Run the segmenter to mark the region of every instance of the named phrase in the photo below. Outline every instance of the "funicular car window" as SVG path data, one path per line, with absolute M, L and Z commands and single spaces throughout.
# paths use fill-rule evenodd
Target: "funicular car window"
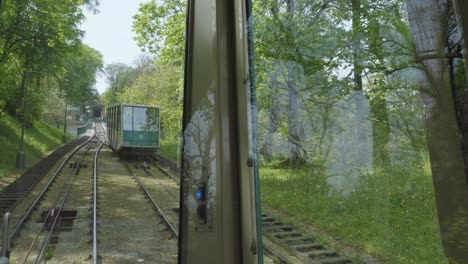
M 159 115 L 159 110 L 155 108 L 150 108 L 148 109 L 147 110 L 147 122 L 150 128 L 150 131 L 158 131 L 159 127 L 158 117 Z
M 132 130 L 132 107 L 124 106 L 123 109 L 123 130 Z
M 148 117 L 150 116 L 149 112 L 147 108 L 138 107 L 134 107 L 133 110 L 133 125 L 133 130 L 136 131 L 150 131 L 150 128 L 149 123 L 147 119 L 147 115 Z

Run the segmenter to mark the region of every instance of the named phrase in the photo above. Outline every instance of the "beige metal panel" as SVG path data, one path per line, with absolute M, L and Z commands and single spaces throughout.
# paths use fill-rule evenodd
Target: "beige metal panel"
M 255 184 L 254 180 L 255 174 L 252 160 L 254 159 L 253 149 L 252 126 L 252 109 L 251 102 L 248 55 L 246 5 L 245 1 L 236 1 L 234 6 L 235 24 L 236 73 L 236 91 L 238 118 L 237 123 L 238 131 L 238 151 L 239 159 L 238 163 L 241 198 L 241 215 L 242 237 L 242 245 L 244 245 L 242 249 L 243 263 L 257 263 L 257 255 L 256 222 L 255 189 Z
M 255 236 L 255 210 L 251 207 L 254 202 L 251 172 L 246 162 L 249 156 L 248 123 L 250 119 L 248 109 L 248 87 L 245 81 L 247 70 L 247 53 L 244 11 L 243 1 L 215 0 L 198 0 L 190 2 L 191 10 L 189 26 L 186 71 L 186 86 L 184 116 L 184 173 L 182 206 L 180 259 L 182 263 L 230 264 L 241 263 L 256 263 L 256 258 L 250 248 Z M 207 205 L 207 223 L 200 223 L 197 213 L 198 202 L 195 195 L 199 184 L 206 183 Z M 239 107 L 247 108 L 238 112 Z
M 224 250 L 218 219 L 222 219 L 215 210 L 223 209 L 219 203 L 219 185 L 223 182 L 218 179 L 219 171 L 219 161 L 213 157 L 219 157 L 219 132 L 216 128 L 218 122 L 217 109 L 219 104 L 217 100 L 218 96 L 217 33 L 217 23 L 216 19 L 217 9 L 216 1 L 206 0 L 198 0 L 191 3 L 192 30 L 189 34 L 192 39 L 190 44 L 189 56 L 190 64 L 187 68 L 189 81 L 187 85 L 189 92 L 184 100 L 190 101 L 190 105 L 184 109 L 187 117 L 184 134 L 184 165 L 185 169 L 184 190 L 182 229 L 181 236 L 183 240 L 182 255 L 182 263 L 223 263 Z M 207 205 L 213 216 L 208 221 L 208 230 L 198 230 L 197 203 L 195 196 L 198 181 L 204 180 L 207 187 Z M 212 146 L 216 151 L 210 151 Z

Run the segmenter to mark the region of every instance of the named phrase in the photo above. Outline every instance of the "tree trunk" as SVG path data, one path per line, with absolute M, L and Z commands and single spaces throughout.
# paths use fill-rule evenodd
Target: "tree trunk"
M 288 83 L 287 81 L 288 89 L 288 132 L 289 154 L 289 161 L 291 165 L 296 166 L 301 165 L 305 163 L 306 156 L 306 152 L 303 145 L 304 137 L 301 132 L 301 123 L 302 121 L 300 117 L 300 105 L 298 101 L 298 96 L 299 90 L 296 81 L 295 74 L 298 70 L 294 62 L 288 65 Z
M 277 80 L 277 76 L 272 76 L 272 80 L 270 84 L 270 87 L 272 91 L 272 96 L 270 102 L 268 122 L 267 127 L 260 151 L 263 156 L 269 161 L 270 161 L 273 155 L 273 138 L 278 128 L 278 119 L 279 107 L 278 105 L 279 101 L 277 97 L 278 93 L 276 90 Z
M 307 153 L 303 145 L 304 143 L 304 138 L 301 134 L 301 123 L 302 121 L 300 117 L 300 105 L 298 101 L 299 89 L 296 83 L 298 81 L 300 69 L 297 61 L 287 62 L 288 109 L 288 132 L 289 154 L 289 161 L 290 165 L 297 166 L 305 163 Z M 295 4 L 295 0 L 286 0 L 287 4 L 287 10 L 289 17 L 288 32 L 291 39 L 289 43 L 296 43 L 297 32 L 294 26 Z M 302 56 L 295 51 L 297 58 Z M 294 48 L 293 45 L 287 48 Z
M 367 139 L 364 125 L 366 121 L 365 116 L 365 103 L 368 101 L 364 93 L 363 88 L 362 74 L 363 72 L 362 59 L 360 54 L 362 34 L 361 17 L 361 0 L 352 0 L 352 45 L 353 63 L 354 89 L 355 117 L 356 153 L 366 153 Z M 364 157 L 353 162 L 359 167 L 364 167 L 368 165 Z
M 373 162 L 374 166 L 380 168 L 384 169 L 388 169 L 390 166 L 389 148 L 390 134 L 389 120 L 387 108 L 387 103 L 385 97 L 377 96 L 370 101 L 372 119 L 373 137 Z
M 408 17 L 410 22 L 410 30 L 420 68 L 426 73 L 426 81 L 419 83 L 426 108 L 426 135 L 431 164 L 442 243 L 447 257 L 460 263 L 467 263 L 468 259 L 468 187 L 465 176 L 459 127 L 458 129 L 448 69 L 448 61 L 445 55 L 444 17 L 448 11 L 443 9 L 447 4 L 446 0 L 407 0 Z

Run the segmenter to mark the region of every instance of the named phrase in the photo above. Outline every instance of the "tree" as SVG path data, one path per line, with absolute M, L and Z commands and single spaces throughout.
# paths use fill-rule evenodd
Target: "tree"
M 80 102 L 93 101 L 97 99 L 97 92 L 94 87 L 95 83 L 95 77 L 98 71 L 102 71 L 103 63 L 102 55 L 96 50 L 84 44 L 82 44 L 78 50 L 65 59 L 65 71 L 61 80 L 61 85 L 65 92 L 67 97 L 70 102 Z
M 172 139 L 176 139 L 180 134 L 181 129 L 182 107 L 182 92 L 179 73 L 175 66 L 171 67 L 161 63 L 156 63 L 153 70 L 141 72 L 138 76 L 133 84 L 127 87 L 123 93 L 119 95 L 119 101 L 128 103 L 150 105 L 160 107 L 161 119 L 161 129 L 166 137 Z
M 136 72 L 132 67 L 122 63 L 114 63 L 106 65 L 104 72 L 107 81 L 113 94 L 116 95 L 119 93 L 124 92 L 125 87 L 130 86 L 136 77 Z
M 423 1 L 419 0 L 407 0 L 407 7 L 410 24 L 411 34 L 414 41 L 415 58 L 425 78 L 420 83 L 420 90 L 423 97 L 426 109 L 426 134 L 432 170 L 442 241 L 447 257 L 464 264 L 468 259 L 467 235 L 468 197 L 468 192 L 460 139 L 460 133 L 457 122 L 448 66 L 448 60 L 445 55 L 446 45 L 446 31 L 444 25 L 450 12 L 448 2 L 444 0 Z
M 185 40 L 185 1 L 181 0 L 166 1 L 152 0 L 146 3 L 141 3 L 139 9 L 139 13 L 134 16 L 133 30 L 137 35 L 135 39 L 138 45 L 144 50 L 156 55 L 160 61 L 170 65 L 182 67 L 184 58 Z
M 23 1 L 3 0 L 0 6 L 0 51 L 0 78 L 1 94 L 0 107 L 4 107 L 10 114 L 15 115 L 21 113 L 19 109 L 23 102 L 22 84 L 26 82 L 25 78 L 29 78 L 26 73 L 29 70 L 43 72 L 30 78 L 37 84 L 35 90 L 48 88 L 39 86 L 46 84 L 40 79 L 49 76 L 62 74 L 65 67 L 63 58 L 80 48 L 82 32 L 79 28 L 79 24 L 84 17 L 81 8 L 83 4 L 90 8 L 95 8 L 100 1 L 95 0 L 81 1 L 65 1 L 58 2 L 47 0 L 33 0 Z M 30 103 L 41 103 L 41 99 Z M 41 94 L 38 90 L 35 94 Z M 37 105 L 29 105 L 33 108 Z

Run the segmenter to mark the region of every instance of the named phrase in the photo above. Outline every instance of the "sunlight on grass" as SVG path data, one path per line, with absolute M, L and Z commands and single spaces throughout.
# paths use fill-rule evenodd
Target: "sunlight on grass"
M 292 169 L 281 168 L 274 164 L 264 164 L 260 169 L 261 185 L 262 191 L 261 195 L 263 205 L 282 212 L 290 217 L 289 221 L 294 225 L 304 229 L 309 225 L 323 230 L 335 239 L 339 239 L 348 245 L 357 247 L 362 249 L 386 263 L 447 263 L 441 247 L 433 189 L 430 174 L 426 164 L 418 168 L 397 169 L 391 168 L 374 172 L 363 173 L 358 184 L 346 194 L 335 192 L 331 189 L 324 174 L 315 172 L 314 168 L 306 167 L 299 169 Z
M 160 143 L 160 154 L 165 157 L 168 158 L 174 162 L 178 163 L 176 162 L 180 159 L 179 146 L 179 142 L 176 140 L 162 139 Z
M 50 126 L 37 120 L 33 126 L 25 130 L 24 145 L 26 160 L 26 167 L 30 167 L 52 150 L 62 144 L 61 141 L 63 131 Z M 10 174 L 20 172 L 15 169 L 16 159 L 16 155 L 19 150 L 21 131 L 21 124 L 20 122 L 5 114 L 0 119 L 0 146 L 2 146 L 2 151 L 0 151 L 0 178 Z

